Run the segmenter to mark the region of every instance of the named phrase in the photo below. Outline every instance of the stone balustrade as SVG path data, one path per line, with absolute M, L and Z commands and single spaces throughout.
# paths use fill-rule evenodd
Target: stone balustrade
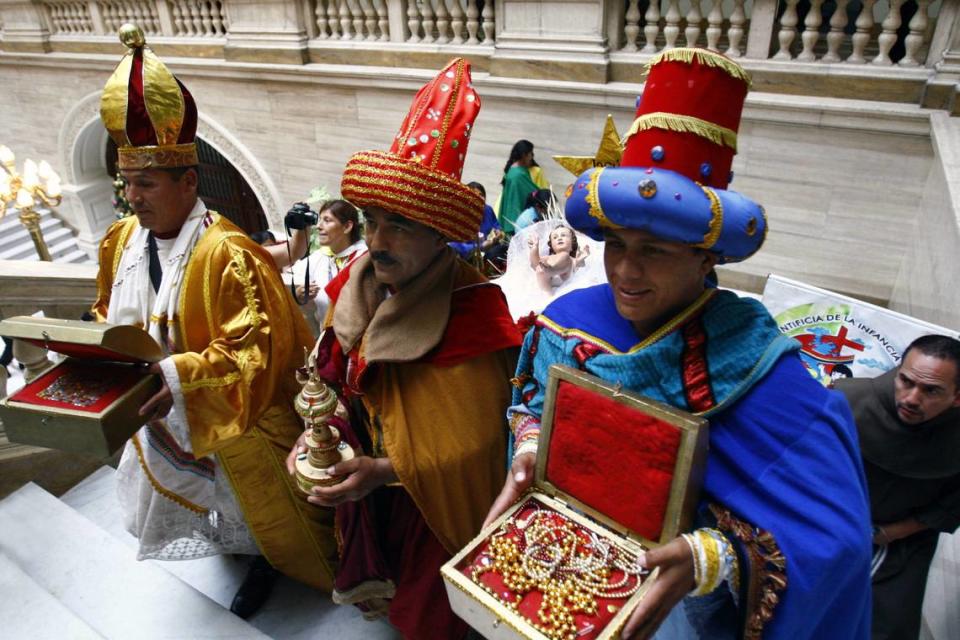
M 7 51 L 95 51 L 90 42 L 100 43 L 102 51 L 123 22 L 139 24 L 159 47 L 174 47 L 178 55 L 205 57 L 217 56 L 248 62 L 384 64 L 384 57 L 370 52 L 389 43 L 412 46 L 404 50 L 389 50 L 397 66 L 423 66 L 427 61 L 417 53 L 432 52 L 441 57 L 468 51 L 480 67 L 496 74 L 559 79 L 573 67 L 572 80 L 601 81 L 628 79 L 610 68 L 610 61 L 641 64 L 662 49 L 695 45 L 720 51 L 733 58 L 780 63 L 858 66 L 880 69 L 901 67 L 908 78 L 910 68 L 933 68 L 950 49 L 959 0 L 569 0 L 558 4 L 532 0 L 185 0 L 0 0 L 0 49 Z M 218 49 L 200 46 L 206 41 L 224 44 Z M 498 65 L 497 59 L 532 63 Z
M 699 46 L 722 52 L 732 58 L 770 59 L 780 61 L 893 65 L 890 54 L 901 35 L 897 32 L 904 25 L 908 31 L 902 38 L 903 51 L 896 64 L 907 68 L 927 64 L 930 52 L 935 63 L 942 51 L 929 47 L 941 7 L 950 3 L 927 0 L 912 0 L 909 9 L 905 9 L 908 0 L 837 0 L 828 4 L 825 0 L 784 0 L 779 4 L 773 0 L 658 0 L 647 3 L 645 11 L 641 13 L 642 0 L 628 0 L 624 17 L 623 38 L 618 51 L 629 53 L 653 54 L 677 46 Z M 905 10 L 909 16 L 905 25 L 901 15 Z
M 138 24 L 148 36 L 162 36 L 192 38 L 225 37 L 228 29 L 225 8 L 220 0 L 77 0 L 67 1 L 56 0 L 40 2 L 42 15 L 51 35 L 114 35 L 121 25 L 128 22 Z
M 494 37 L 494 8 L 492 3 L 475 0 L 427 0 L 408 2 L 401 0 L 303 0 L 307 36 L 312 39 L 376 42 L 400 42 L 444 45 L 481 44 L 493 45 Z

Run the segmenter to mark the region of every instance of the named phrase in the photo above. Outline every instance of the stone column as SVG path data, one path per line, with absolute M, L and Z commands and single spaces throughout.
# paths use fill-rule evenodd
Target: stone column
M 529 78 L 604 83 L 608 81 L 609 51 L 607 34 L 608 24 L 619 24 L 616 18 L 611 19 L 610 11 L 624 12 L 623 4 L 604 0 L 495 0 L 496 42 L 490 70 L 492 75 Z
M 960 80 L 960 9 L 957 2 L 945 2 L 940 9 L 934 34 L 930 42 L 927 65 L 933 67 L 934 73 L 925 86 L 921 103 L 924 108 L 946 109 L 954 116 L 960 115 L 960 102 L 957 97 Z
M 294 0 L 224 0 L 230 25 L 224 49 L 224 59 L 232 61 L 290 64 L 304 64 L 308 59 L 306 26 L 301 6 Z
M 49 31 L 42 4 L 28 0 L 0 0 L 0 20 L 3 24 L 3 37 L 0 43 L 0 49 L 9 52 L 47 53 L 51 51 L 49 40 Z

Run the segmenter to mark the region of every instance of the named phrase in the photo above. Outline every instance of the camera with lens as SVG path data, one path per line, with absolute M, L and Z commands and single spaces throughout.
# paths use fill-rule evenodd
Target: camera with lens
M 287 228 L 290 229 L 302 230 L 309 226 L 318 224 L 318 213 L 310 208 L 310 206 L 302 202 L 296 202 L 289 210 L 286 214 L 284 221 Z

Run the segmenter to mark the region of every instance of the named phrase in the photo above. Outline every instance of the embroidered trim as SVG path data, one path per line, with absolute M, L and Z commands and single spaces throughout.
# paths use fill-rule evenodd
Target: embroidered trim
M 522 389 L 531 378 L 531 375 L 528 373 L 523 373 L 511 378 L 509 383 L 514 387 L 518 389 Z
M 762 637 L 764 626 L 772 619 L 781 594 L 787 588 L 786 561 L 773 535 L 769 532 L 752 526 L 746 522 L 737 518 L 727 509 L 712 504 L 708 507 L 717 520 L 717 525 L 720 530 L 731 534 L 743 543 L 749 563 L 747 576 L 750 582 L 746 585 L 746 598 L 742 604 L 746 613 L 744 640 L 758 640 Z M 744 577 L 744 572 L 740 571 L 740 576 Z
M 338 591 L 335 588 L 331 594 L 331 598 L 334 603 L 340 605 L 349 605 L 358 604 L 376 598 L 392 599 L 395 596 L 396 590 L 395 584 L 390 580 L 367 580 L 346 591 Z
M 621 229 L 625 227 L 614 223 L 604 214 L 599 198 L 599 181 L 605 167 L 601 167 L 595 169 L 591 175 L 588 183 L 586 201 L 589 206 L 588 214 L 598 221 L 599 226 L 606 228 L 617 229 Z
M 726 146 L 736 152 L 737 148 L 737 133 L 730 129 L 693 116 L 664 112 L 655 112 L 642 115 L 636 118 L 623 138 L 625 144 L 628 139 L 637 133 L 653 129 L 658 129 L 681 133 L 691 133 L 718 145 Z
M 459 93 L 461 86 L 465 63 L 462 59 L 457 65 L 455 77 L 443 123 L 440 129 L 440 134 L 434 147 L 433 156 L 431 161 L 430 168 L 436 171 L 440 160 L 443 154 L 443 148 L 446 137 L 450 127 L 450 122 L 455 112 L 457 104 L 459 100 Z
M 121 230 L 118 239 L 118 244 L 114 254 L 114 262 L 112 268 L 114 280 L 121 263 L 123 251 L 125 251 L 127 242 L 134 227 L 139 225 L 138 224 L 136 217 L 132 215 L 132 219 L 136 222 L 127 223 Z
M 254 329 L 258 329 L 262 323 L 262 319 L 257 308 L 256 297 L 251 278 L 238 248 L 229 247 L 233 258 L 232 262 L 234 266 L 243 289 L 246 306 L 251 318 L 251 323 Z
M 237 381 L 240 377 L 239 371 L 235 371 L 216 378 L 207 378 L 181 383 L 182 392 L 186 393 L 201 388 L 213 388 L 225 386 L 232 384 Z
M 582 330 L 563 327 L 546 317 L 541 315 L 537 322 L 537 326 L 544 327 L 562 338 L 576 337 L 600 347 L 609 353 L 618 355 L 634 353 L 655 343 L 673 331 L 692 315 L 700 311 L 702 307 L 706 305 L 716 292 L 716 289 L 708 289 L 692 304 L 645 339 L 625 352 L 618 349 L 611 344 Z
M 214 480 L 215 468 L 213 462 L 207 459 L 198 459 L 191 454 L 183 450 L 166 430 L 145 426 L 147 441 L 151 448 L 159 454 L 169 463 L 178 470 L 196 475 L 210 481 Z
M 136 450 L 141 467 L 145 475 L 153 488 L 158 494 L 171 501 L 183 507 L 200 515 L 206 515 L 208 510 L 198 506 L 167 489 L 160 484 L 149 469 L 145 461 L 145 458 L 140 444 L 136 434 L 132 437 L 132 441 Z
M 711 215 L 708 231 L 705 235 L 702 243 L 693 246 L 705 249 L 711 249 L 718 241 L 723 228 L 724 212 L 722 203 L 716 193 L 711 188 L 700 186 L 710 201 Z
M 195 142 L 182 144 L 163 146 L 148 146 L 132 147 L 122 146 L 118 147 L 118 168 L 122 170 L 136 170 L 156 168 L 170 168 L 195 166 L 199 164 Z
M 700 64 L 712 67 L 720 68 L 732 77 L 739 79 L 750 85 L 751 81 L 750 75 L 738 64 L 720 54 L 702 48 L 681 47 L 666 50 L 655 56 L 646 64 L 645 74 L 649 73 L 650 69 L 657 64 L 666 61 L 677 61 L 691 64 L 695 58 Z
M 689 408 L 696 413 L 706 412 L 717 404 L 711 385 L 710 374 L 706 356 L 707 350 L 707 335 L 702 322 L 702 315 L 697 315 L 684 324 L 682 328 L 683 346 L 681 357 L 681 379 L 683 384 L 684 394 Z

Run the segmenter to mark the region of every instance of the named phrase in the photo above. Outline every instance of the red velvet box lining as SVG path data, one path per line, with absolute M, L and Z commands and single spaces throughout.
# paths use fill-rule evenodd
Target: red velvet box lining
M 592 615 L 574 613 L 574 623 L 578 631 L 577 636 L 578 640 L 590 640 L 597 637 L 610 622 L 620 609 L 629 600 L 629 596 L 620 598 L 608 598 L 598 597 L 596 614 Z M 515 594 L 505 584 L 502 578 L 496 571 L 490 570 L 479 575 L 478 582 L 502 602 L 514 602 Z M 542 594 L 535 590 L 526 594 L 515 609 L 519 615 L 534 624 L 542 624 L 538 614 L 542 600 Z M 473 580 L 473 572 L 489 554 L 489 540 L 484 540 L 458 569 L 468 578 Z M 555 512 L 536 499 L 531 498 L 511 516 L 514 521 L 523 520 L 537 509 Z M 610 582 L 615 582 L 624 575 L 620 570 L 614 570 L 609 577 Z M 588 529 L 582 529 L 585 535 L 589 535 Z
M 561 380 L 558 386 L 546 470 L 546 479 L 560 490 L 649 540 L 658 540 L 663 526 L 682 436 L 680 429 L 674 425 L 571 383 Z
M 35 345 L 73 358 L 132 363 L 140 363 L 142 360 L 95 345 L 78 344 L 66 342 L 29 339 L 26 341 Z
M 99 362 L 88 362 L 76 360 L 67 360 L 28 384 L 8 399 L 23 403 L 97 414 L 103 411 L 144 377 L 146 370 L 125 365 Z M 91 395 L 97 399 L 91 404 L 84 406 L 69 402 L 41 397 L 44 392 L 50 390 L 59 380 L 69 375 L 81 385 L 88 381 Z

